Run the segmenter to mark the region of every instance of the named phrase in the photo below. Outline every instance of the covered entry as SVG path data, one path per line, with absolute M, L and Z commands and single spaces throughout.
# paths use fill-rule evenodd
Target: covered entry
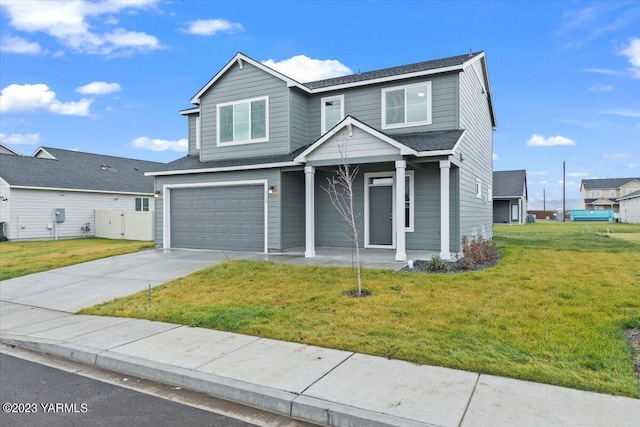
M 265 251 L 266 233 L 266 199 L 265 184 L 262 182 L 250 185 L 211 184 L 207 186 L 165 188 L 165 208 L 169 215 L 164 217 L 169 226 L 165 232 L 165 247 L 196 249 L 221 250 Z

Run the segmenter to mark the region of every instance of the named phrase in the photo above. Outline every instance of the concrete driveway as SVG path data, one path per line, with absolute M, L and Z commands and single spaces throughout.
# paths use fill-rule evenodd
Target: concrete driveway
M 148 289 L 149 284 L 153 287 L 231 259 L 260 259 L 260 254 L 239 252 L 173 250 L 156 249 L 101 259 L 45 272 L 25 276 L 0 282 L 0 300 L 7 302 L 73 313 L 83 308 Z

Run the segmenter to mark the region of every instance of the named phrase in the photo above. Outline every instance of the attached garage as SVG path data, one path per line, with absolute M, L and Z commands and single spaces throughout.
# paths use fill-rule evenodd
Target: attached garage
M 266 251 L 266 231 L 266 194 L 264 182 L 254 184 L 232 185 L 220 183 L 213 186 L 183 187 L 168 188 L 169 209 L 168 226 L 169 247 L 176 248 L 218 250 Z

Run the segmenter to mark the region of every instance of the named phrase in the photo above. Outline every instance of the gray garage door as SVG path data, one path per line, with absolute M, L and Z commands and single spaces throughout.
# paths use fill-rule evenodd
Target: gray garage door
M 182 189 L 173 189 L 170 194 L 171 242 L 171 247 L 177 248 L 264 251 L 265 226 L 264 228 L 264 188 L 261 184 L 250 186 L 237 186 Z

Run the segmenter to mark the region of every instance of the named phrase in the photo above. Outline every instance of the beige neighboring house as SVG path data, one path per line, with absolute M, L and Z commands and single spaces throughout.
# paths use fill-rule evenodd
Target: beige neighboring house
M 619 198 L 620 217 L 620 221 L 625 223 L 640 224 L 640 190 L 639 190 Z
M 620 204 L 619 199 L 627 196 L 635 192 L 640 190 L 640 177 L 634 177 L 630 178 L 616 178 L 594 179 L 583 179 L 581 185 L 581 192 L 583 209 L 590 210 L 608 209 L 613 210 L 615 214 L 620 214 Z

